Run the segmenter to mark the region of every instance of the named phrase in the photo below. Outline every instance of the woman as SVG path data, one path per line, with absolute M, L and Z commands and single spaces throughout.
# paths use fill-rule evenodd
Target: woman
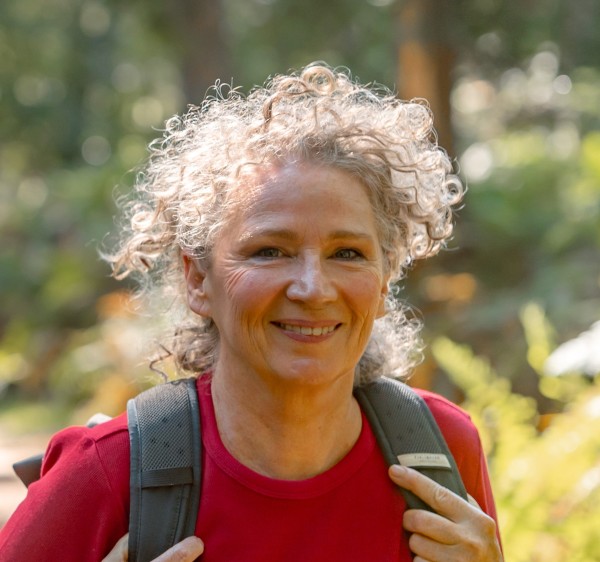
M 480 510 L 410 469 L 394 467 L 388 471 L 369 426 L 352 394 L 353 387 L 382 375 L 403 376 L 415 364 L 416 328 L 389 297 L 389 289 L 412 261 L 435 254 L 452 232 L 451 209 L 463 196 L 446 154 L 433 143 L 430 112 L 420 104 L 399 102 L 386 90 L 375 91 L 355 83 L 345 74 L 314 64 L 295 75 L 281 76 L 244 98 L 235 92 L 221 93 L 181 118 L 172 119 L 136 185 L 137 197 L 126 207 L 126 226 L 120 247 L 107 257 L 117 277 L 139 276 L 148 290 L 151 280 L 171 302 L 185 298 L 191 318 L 179 324 L 170 346 L 180 368 L 196 374 L 203 432 L 204 475 L 196 535 L 160 557 L 160 561 L 201 559 L 210 562 L 252 561 L 411 560 L 411 549 L 418 561 L 501 560 L 489 481 L 477 433 L 465 413 L 438 396 L 422 393 L 447 440 L 469 492 L 479 504 Z M 129 473 L 126 421 L 122 416 L 91 430 L 69 428 L 54 438 L 46 457 L 42 476 L 4 530 L 0 544 L 11 561 L 26 552 L 26 559 L 101 560 L 127 531 Z M 407 509 L 395 485 L 406 487 L 431 505 L 438 514 Z M 123 560 L 125 537 L 106 560 Z

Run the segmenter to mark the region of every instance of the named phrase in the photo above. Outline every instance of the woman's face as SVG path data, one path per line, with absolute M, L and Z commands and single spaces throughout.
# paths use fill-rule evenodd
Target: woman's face
M 219 331 L 220 341 L 215 376 L 224 370 L 231 376 L 256 376 L 271 383 L 322 384 L 344 377 L 353 378 L 355 367 L 368 342 L 374 320 L 383 314 L 387 282 L 374 216 L 365 188 L 356 178 L 335 168 L 305 164 L 290 164 L 285 166 L 258 169 L 242 180 L 238 189 L 244 190 L 243 200 L 215 244 L 207 270 L 188 262 L 187 277 L 190 307 L 198 314 L 212 318 Z

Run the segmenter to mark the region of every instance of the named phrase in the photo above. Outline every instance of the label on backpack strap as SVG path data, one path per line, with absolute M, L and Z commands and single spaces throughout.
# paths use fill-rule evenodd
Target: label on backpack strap
M 414 453 L 412 454 L 408 454 L 398 455 L 398 461 L 403 466 L 414 468 L 444 468 L 451 469 L 451 465 L 449 460 L 446 455 L 442 454 L 424 453 Z

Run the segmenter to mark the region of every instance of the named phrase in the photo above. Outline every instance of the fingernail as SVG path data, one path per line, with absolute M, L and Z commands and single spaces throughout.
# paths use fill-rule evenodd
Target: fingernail
M 199 538 L 195 536 L 190 536 L 185 539 L 181 543 L 185 545 L 186 550 L 191 554 L 198 556 L 203 553 L 204 549 L 204 545 L 203 541 Z
M 401 477 L 406 476 L 407 472 L 406 468 L 400 465 L 392 465 L 391 470 L 390 468 L 392 476 Z

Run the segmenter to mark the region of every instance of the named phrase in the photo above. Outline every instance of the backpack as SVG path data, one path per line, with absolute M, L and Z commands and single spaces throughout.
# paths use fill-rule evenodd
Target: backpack
M 129 543 L 129 562 L 149 562 L 186 537 L 194 534 L 200 499 L 202 446 L 199 408 L 195 378 L 174 381 L 153 387 L 130 400 L 127 405 L 128 425 L 131 449 Z M 468 496 L 457 467 L 438 426 L 424 400 L 404 383 L 387 378 L 381 378 L 369 384 L 355 389 L 354 394 L 369 422 L 388 465 L 399 463 L 416 469 L 466 500 Z M 14 464 L 15 472 L 26 485 L 40 478 L 42 454 Z M 400 489 L 409 508 L 432 510 L 424 502 L 405 489 Z

